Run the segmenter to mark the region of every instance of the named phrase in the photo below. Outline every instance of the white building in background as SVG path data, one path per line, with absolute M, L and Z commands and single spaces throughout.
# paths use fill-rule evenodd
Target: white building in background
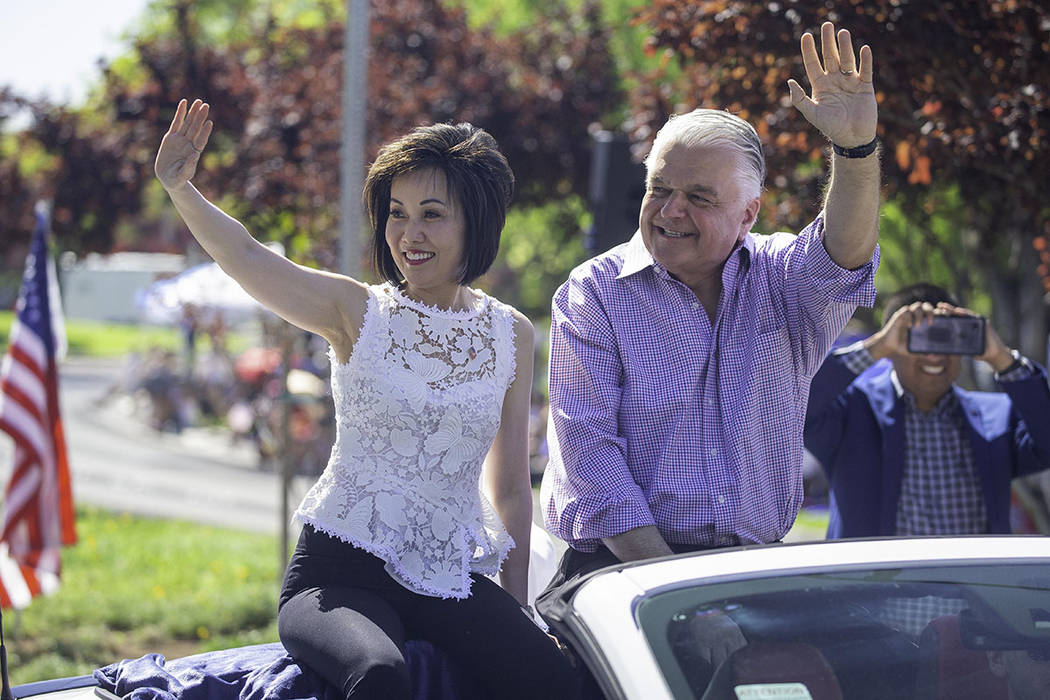
M 177 275 L 186 268 L 187 261 L 184 255 L 153 253 L 121 252 L 108 255 L 90 254 L 78 260 L 70 254 L 63 254 L 59 261 L 59 276 L 65 315 L 69 318 L 128 323 L 138 323 L 141 315 L 136 305 L 136 294 L 158 280 Z

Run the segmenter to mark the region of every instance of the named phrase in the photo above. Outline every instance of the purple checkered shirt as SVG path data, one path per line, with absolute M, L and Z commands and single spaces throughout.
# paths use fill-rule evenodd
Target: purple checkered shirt
M 802 436 L 810 379 L 858 304 L 872 305 L 878 255 L 854 272 L 838 267 L 824 251 L 822 215 L 799 234 L 749 235 L 728 257 L 722 273 L 723 287 L 714 326 L 694 294 L 651 258 L 638 232 L 630 241 L 576 268 L 554 296 L 551 327 L 549 461 L 540 491 L 547 527 L 578 550 L 593 551 L 601 539 L 654 523 L 669 543 L 719 546 L 779 540 L 792 526 L 802 499 Z

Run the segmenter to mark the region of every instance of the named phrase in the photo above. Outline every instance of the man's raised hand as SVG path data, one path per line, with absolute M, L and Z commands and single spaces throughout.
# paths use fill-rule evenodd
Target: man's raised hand
M 167 191 L 171 191 L 181 188 L 193 178 L 200 155 L 207 143 L 214 123 L 207 119 L 209 106 L 197 98 L 187 110 L 187 102 L 184 98 L 178 104 L 175 115 L 167 133 L 163 137 L 155 162 L 155 173 Z
M 823 64 L 817 54 L 814 37 L 808 31 L 801 37 L 801 53 L 808 80 L 812 89 L 812 95 L 808 96 L 796 80 L 788 79 L 788 85 L 792 103 L 810 123 L 823 133 L 833 143 L 844 148 L 852 148 L 870 143 L 876 137 L 877 107 L 873 85 L 873 61 L 870 47 L 865 45 L 860 48 L 858 65 L 849 31 L 844 29 L 837 31 L 831 22 L 825 22 L 821 28 L 821 47 Z

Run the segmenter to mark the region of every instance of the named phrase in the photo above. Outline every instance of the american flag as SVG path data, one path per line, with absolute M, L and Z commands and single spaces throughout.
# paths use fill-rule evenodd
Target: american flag
M 76 542 L 71 483 L 59 405 L 57 359 L 65 344 L 57 284 L 47 245 L 47 219 L 42 211 L 38 214 L 14 318 L 10 331 L 8 349 L 0 367 L 0 428 L 13 439 L 13 467 L 4 499 L 2 529 L 0 533 L 0 604 L 3 608 L 27 606 L 35 595 L 52 592 L 58 585 L 61 546 Z

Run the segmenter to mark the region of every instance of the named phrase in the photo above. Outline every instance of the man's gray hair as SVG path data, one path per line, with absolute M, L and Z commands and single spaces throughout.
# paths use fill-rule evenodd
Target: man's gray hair
M 757 132 L 748 122 L 726 111 L 709 109 L 697 109 L 682 115 L 673 115 L 657 133 L 651 150 L 645 161 L 648 173 L 651 157 L 661 149 L 669 145 L 698 146 L 727 146 L 741 155 L 741 178 L 745 196 L 752 198 L 760 196 L 766 173 L 764 154 Z

